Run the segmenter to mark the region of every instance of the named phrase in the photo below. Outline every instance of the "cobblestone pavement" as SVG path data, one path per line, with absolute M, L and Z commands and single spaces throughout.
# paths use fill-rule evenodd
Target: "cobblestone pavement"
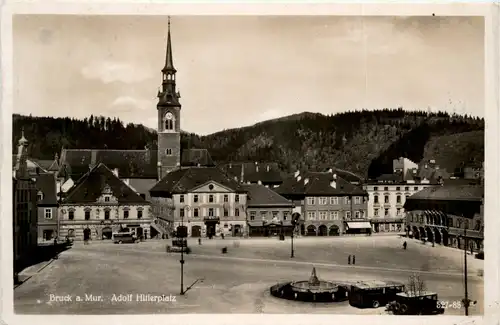
M 294 241 L 297 257 L 290 259 L 290 238 L 283 242 L 276 239 L 228 239 L 204 240 L 200 247 L 195 239 L 188 241 L 194 252 L 185 256 L 184 275 L 184 287 L 188 286 L 197 279 L 203 278 L 184 295 L 180 297 L 180 253 L 165 253 L 165 248 L 169 241 L 148 241 L 137 244 L 116 245 L 109 242 L 93 242 L 87 246 L 77 243 L 69 250 L 62 253 L 60 257 L 15 290 L 14 303 L 16 313 L 39 314 L 124 314 L 167 313 L 326 313 L 339 314 L 381 314 L 383 309 L 359 309 L 349 306 L 348 302 L 321 304 L 301 303 L 277 299 L 269 295 L 269 286 L 282 281 L 307 279 L 314 265 L 320 279 L 343 282 L 372 279 L 389 280 L 406 282 L 409 275 L 418 272 L 425 281 L 428 289 L 437 292 L 441 300 L 452 302 L 463 299 L 463 252 L 449 248 L 425 246 L 418 242 L 408 241 L 408 250 L 404 251 L 401 246 L 403 240 L 396 237 L 380 236 L 376 237 L 338 238 L 300 238 Z M 481 315 L 483 311 L 483 279 L 473 272 L 482 269 L 482 261 L 470 258 L 469 297 L 479 303 L 470 310 L 470 315 Z M 51 295 L 59 297 L 69 295 L 73 301 L 50 301 Z M 448 308 L 446 315 L 463 315 L 463 309 Z M 164 302 L 147 301 L 149 295 L 164 296 Z M 356 265 L 347 265 L 348 254 L 356 254 Z M 228 254 L 221 254 L 220 248 L 228 246 Z M 75 301 L 78 295 L 83 301 Z

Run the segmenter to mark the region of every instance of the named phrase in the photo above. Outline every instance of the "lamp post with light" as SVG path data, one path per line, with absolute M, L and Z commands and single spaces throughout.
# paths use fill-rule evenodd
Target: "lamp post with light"
M 184 266 L 185 261 L 184 258 L 184 245 L 185 239 L 187 244 L 187 230 L 184 225 L 183 222 L 184 217 L 184 213 L 182 213 L 180 217 L 181 217 L 181 225 L 179 230 L 178 228 L 177 234 L 181 242 L 181 257 L 180 261 L 181 269 L 181 288 L 180 295 L 184 295 L 185 294 L 184 287 L 184 280 L 183 276 Z M 190 210 L 190 206 L 184 206 L 185 212 L 189 212 Z
M 291 258 L 294 258 L 294 248 L 293 243 L 294 233 L 297 225 L 300 218 L 300 214 L 296 212 L 292 214 L 292 221 L 291 219 L 292 225 L 291 244 Z

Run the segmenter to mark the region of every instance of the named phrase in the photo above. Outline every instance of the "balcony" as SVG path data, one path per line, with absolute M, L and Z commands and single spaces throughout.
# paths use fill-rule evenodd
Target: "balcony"
M 220 221 L 220 217 L 218 216 L 205 216 L 204 218 L 203 216 L 203 221 L 218 221 L 216 222 Z

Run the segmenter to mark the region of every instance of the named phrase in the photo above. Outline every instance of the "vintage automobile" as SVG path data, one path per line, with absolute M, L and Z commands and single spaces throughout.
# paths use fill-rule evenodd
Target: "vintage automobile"
M 386 306 L 386 311 L 395 315 L 423 315 L 444 314 L 444 309 L 439 302 L 437 293 L 430 292 L 414 293 L 416 294 L 410 293 L 402 292 L 396 294 L 395 299 Z
M 187 241 L 186 239 L 185 239 L 176 238 L 172 239 L 172 245 L 167 245 L 166 250 L 168 252 L 182 252 L 182 251 L 187 254 L 191 253 L 191 250 L 188 246 Z
M 377 308 L 381 306 L 384 306 L 389 302 L 393 300 L 396 294 L 404 291 L 405 285 L 401 283 L 392 281 L 377 281 L 374 280 L 370 281 L 359 281 L 349 287 L 349 304 L 354 307 L 361 308 Z
M 135 234 L 131 232 L 117 232 L 119 233 L 115 233 L 112 235 L 113 241 L 115 244 L 130 243 L 136 243 L 139 241 Z

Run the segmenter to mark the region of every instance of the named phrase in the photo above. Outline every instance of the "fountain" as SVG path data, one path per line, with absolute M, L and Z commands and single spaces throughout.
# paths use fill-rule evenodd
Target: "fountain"
M 316 269 L 313 267 L 309 280 L 297 281 L 276 284 L 270 288 L 271 295 L 279 298 L 291 300 L 313 302 L 329 302 L 346 300 L 347 298 L 348 286 L 328 281 L 320 280 L 316 273 Z

